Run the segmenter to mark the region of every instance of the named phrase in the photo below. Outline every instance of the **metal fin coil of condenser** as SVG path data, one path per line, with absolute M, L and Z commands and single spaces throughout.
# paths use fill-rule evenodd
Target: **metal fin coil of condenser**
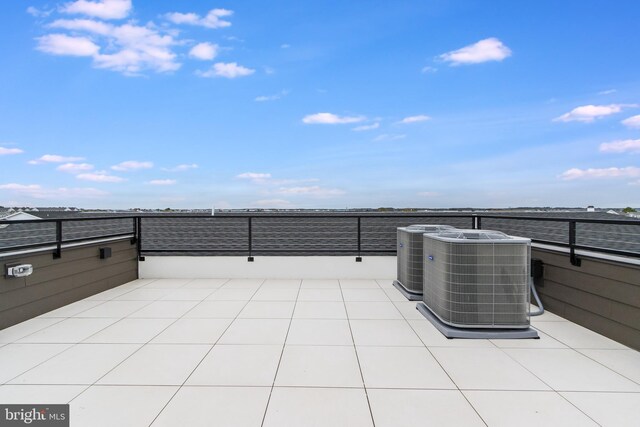
M 421 300 L 423 281 L 423 265 L 422 261 L 423 249 L 423 234 L 428 233 L 435 233 L 447 230 L 454 230 L 454 227 L 446 225 L 419 224 L 406 227 L 401 227 L 397 229 L 397 288 L 410 299 L 417 300 Z M 413 299 L 411 294 L 415 294 L 417 297 Z
M 487 230 L 448 230 L 442 232 L 423 235 L 423 264 L 424 268 L 423 281 L 423 302 L 438 319 L 447 325 L 466 328 L 504 328 L 508 329 L 529 328 L 529 313 L 530 291 L 529 285 L 530 267 L 530 239 L 510 236 L 500 232 Z

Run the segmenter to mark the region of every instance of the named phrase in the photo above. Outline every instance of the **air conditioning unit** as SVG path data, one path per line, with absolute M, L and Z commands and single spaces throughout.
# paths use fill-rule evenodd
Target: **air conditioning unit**
M 405 227 L 401 227 L 397 229 L 397 280 L 393 282 L 394 286 L 409 300 L 414 301 L 422 300 L 423 286 L 423 234 L 428 233 L 436 233 L 442 231 L 454 229 L 455 228 L 447 225 L 416 224 Z
M 481 338 L 537 338 L 537 332 L 530 328 L 529 310 L 530 296 L 530 239 L 510 236 L 498 231 L 482 230 L 450 230 L 432 234 L 423 234 L 423 304 L 419 304 L 417 308 L 448 337 Z

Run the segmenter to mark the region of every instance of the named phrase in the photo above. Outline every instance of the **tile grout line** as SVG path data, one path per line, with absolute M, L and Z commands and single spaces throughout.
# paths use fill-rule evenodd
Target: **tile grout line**
M 6 344 L 12 344 L 29 345 L 33 344 L 40 345 L 45 345 L 49 344 L 54 345 L 61 345 L 69 344 L 69 346 L 57 353 L 37 364 L 23 371 L 14 377 L 13 377 L 2 383 L 2 385 L 10 385 L 9 382 L 14 380 L 20 376 L 36 368 L 71 349 L 90 337 L 119 322 L 122 318 L 93 333 L 79 342 L 69 343 L 18 343 L 17 341 L 28 337 L 36 333 L 63 322 L 63 321 L 76 318 L 75 316 L 63 317 L 59 319 L 61 320 L 24 336 L 15 341 Z M 100 304 L 78 313 L 79 314 L 92 308 L 97 307 L 112 300 L 105 300 Z M 92 385 L 88 385 L 85 389 L 68 402 L 74 399 L 88 389 Z M 113 289 L 118 287 L 114 287 Z
M 88 300 L 92 297 L 101 293 L 116 289 L 120 286 L 126 285 L 127 283 L 120 285 L 82 299 L 50 311 L 41 315 L 35 318 L 54 319 L 60 319 L 60 320 L 26 335 L 10 343 L 17 343 L 17 341 L 28 337 L 36 333 L 69 319 L 74 318 L 84 318 L 79 315 L 87 311 L 105 304 L 106 303 L 112 301 L 120 296 L 124 295 L 147 285 L 141 285 L 128 291 L 116 296 L 106 300 Z M 82 310 L 75 314 L 69 316 L 53 317 L 42 317 L 46 314 L 63 308 L 69 305 L 74 304 L 81 301 L 98 301 L 98 304 L 92 307 Z M 100 318 L 98 317 L 87 317 L 90 318 Z
M 183 318 L 186 316 L 197 307 L 204 302 L 210 297 L 216 293 L 221 289 L 225 286 L 224 285 L 228 283 L 231 279 L 226 279 L 219 287 L 212 289 L 214 290 L 210 293 L 199 302 L 193 307 L 186 312 L 181 318 Z M 195 279 L 187 283 L 188 284 L 194 281 Z
M 559 392 L 552 390 L 503 389 L 475 388 L 463 388 L 458 391 L 465 392 L 525 392 L 555 394 L 560 393 L 582 393 L 593 394 L 591 393 L 614 395 L 640 395 L 640 391 L 636 392 L 624 391 L 602 391 L 566 390 Z M 406 390 L 443 391 L 457 391 L 456 389 L 436 387 L 424 387 L 377 386 L 367 388 L 373 390 Z M 335 389 L 354 390 L 363 389 L 359 386 L 337 386 L 315 385 L 279 385 L 278 388 L 301 389 L 315 388 L 316 389 Z M 270 388 L 270 385 L 222 384 L 213 385 L 203 384 L 192 384 L 186 387 L 199 388 Z M 33 384 L 6 384 L 6 386 L 19 387 L 42 386 L 84 386 L 89 387 L 90 385 L 78 383 L 63 383 L 57 384 L 51 383 Z M 137 384 L 100 384 L 99 387 L 119 387 L 123 386 L 130 387 L 175 387 L 178 385 L 162 384 L 157 385 Z M 352 347 L 350 346 L 341 346 L 344 347 Z
M 474 392 L 478 391 L 483 392 L 499 392 L 497 393 L 506 392 L 514 392 L 523 393 L 550 393 L 558 396 L 562 399 L 569 403 L 571 406 L 575 408 L 581 413 L 596 424 L 596 425 L 601 426 L 601 424 L 596 421 L 590 416 L 583 411 L 567 399 L 559 392 L 553 389 L 549 390 L 494 390 L 490 389 L 486 390 L 472 389 L 464 389 L 460 391 L 461 393 L 467 401 L 469 401 L 466 392 Z M 475 406 L 471 405 L 474 409 L 475 411 Z
M 608 369 L 615 373 L 632 382 L 636 384 L 640 385 L 640 381 L 637 381 L 628 377 L 620 372 L 619 372 L 597 360 L 579 350 L 588 350 L 611 351 L 629 351 L 625 349 L 577 349 L 573 349 L 583 356 Z M 634 351 L 633 348 L 629 350 Z
M 145 343 L 103 343 L 106 344 L 141 344 L 140 347 L 103 375 L 91 384 L 47 384 L 52 386 L 61 385 L 86 386 L 67 402 L 75 400 L 81 395 L 95 385 L 103 378 L 135 354 L 142 348 L 151 343 L 151 341 L 164 332 L 178 321 L 182 319 L 206 299 L 223 288 L 225 284 L 229 283 L 231 279 L 227 279 L 223 284 L 216 288 L 203 299 L 199 300 L 196 305 L 189 309 L 179 317 L 175 319 L 163 329 Z M 177 394 L 214 348 L 219 345 L 219 341 L 230 327 L 239 317 L 242 312 L 252 300 L 260 289 L 269 289 L 263 287 L 266 282 L 265 278 L 261 284 L 257 286 L 242 308 L 230 322 L 215 342 L 183 382 L 156 415 L 151 423 L 153 424 Z M 509 347 L 505 348 L 499 347 L 493 343 L 494 348 L 498 348 L 510 358 L 551 389 L 547 390 L 512 390 L 512 391 L 535 392 L 553 393 L 558 395 L 581 413 L 590 419 L 595 422 L 591 417 L 575 405 L 561 393 L 568 392 L 582 392 L 579 390 L 566 390 L 562 392 L 556 390 L 540 378 L 533 372 L 509 354 L 508 351 L 516 349 L 523 350 L 530 350 L 532 349 L 514 348 Z M 120 322 L 135 313 L 143 309 L 154 302 L 161 301 L 174 301 L 154 299 L 147 304 L 134 311 L 128 315 L 117 320 L 85 338 L 81 342 L 69 343 L 68 347 L 52 356 L 44 361 L 28 369 L 24 372 L 18 375 L 19 376 L 35 368 L 81 344 L 104 344 L 102 343 L 90 343 L 84 342 L 89 338 Z M 383 288 L 388 299 L 401 314 L 401 319 L 405 321 L 414 332 L 427 350 L 445 372 L 452 382 L 478 415 L 484 423 L 484 420 L 466 396 L 465 392 L 476 391 L 483 391 L 474 389 L 461 389 L 453 380 L 448 373 L 433 354 L 430 349 L 414 328 L 410 321 L 400 310 Z M 302 289 L 302 278 L 297 291 L 296 299 L 293 305 L 293 311 L 289 319 L 289 324 L 281 352 L 273 382 L 270 388 L 269 395 L 262 420 L 264 425 L 272 393 L 275 387 L 275 384 L 290 330 L 294 318 L 298 300 Z M 351 319 L 348 314 L 347 309 L 347 303 L 344 299 L 343 289 L 339 279 L 338 281 L 342 298 L 342 305 L 344 306 L 352 340 L 352 344 L 356 353 L 356 357 L 372 421 L 375 424 L 366 386 L 364 383 L 364 379 L 361 365 L 351 326 Z M 100 319 L 106 317 L 76 317 L 88 310 L 98 307 L 107 302 L 115 300 L 112 298 L 111 300 L 101 301 L 96 306 L 83 310 L 72 316 L 66 317 L 62 317 L 59 321 L 26 335 L 20 339 L 25 338 L 69 319 Z M 578 349 L 568 346 L 564 350 L 570 349 L 584 357 L 604 367 L 618 375 L 636 384 L 637 382 L 620 373 L 583 353 Z M 36 345 L 49 344 L 57 345 L 66 343 L 17 343 L 14 341 L 10 343 L 0 344 L 0 347 L 10 344 Z M 106 384 L 100 386 L 150 386 L 143 384 Z M 138 287 L 119 295 L 114 298 L 118 298 L 131 292 L 145 287 L 154 281 Z M 627 349 L 609 349 L 593 348 L 592 350 L 625 351 Z M 638 394 L 639 392 L 629 392 L 609 391 L 601 393 L 627 393 Z M 302 386 L 281 386 L 284 388 L 309 388 Z M 38 384 L 10 384 L 17 386 L 29 386 Z M 333 388 L 356 389 L 360 387 L 331 387 Z M 546 334 L 563 345 L 567 345 L 551 335 Z M 174 387 L 178 384 L 173 385 L 156 385 L 160 387 Z M 510 391 L 508 390 L 502 390 L 488 389 L 484 391 Z M 533 349 L 536 350 L 559 350 L 552 348 L 548 349 Z M 309 386 L 312 388 L 327 388 L 318 386 Z M 192 280 L 184 284 L 183 287 L 194 281 Z M 265 303 L 276 302 L 275 301 L 260 301 Z M 135 300 L 117 300 L 120 301 L 137 301 Z M 415 388 L 406 388 L 409 390 L 415 390 Z M 448 346 L 441 346 L 444 348 L 451 348 Z M 16 376 L 8 381 L 15 380 Z M 201 387 L 210 387 L 203 384 Z M 180 343 L 175 343 L 175 345 L 183 345 Z M 582 391 L 587 393 L 595 391 Z M 314 301 L 317 302 L 329 302 L 327 301 Z M 388 387 L 380 387 L 384 390 Z M 248 387 L 258 387 L 256 386 L 245 386 Z M 265 388 L 269 386 L 259 386 Z M 392 387 L 387 389 L 397 389 Z M 405 388 L 396 388 L 404 390 Z M 592 349 L 581 349 L 584 350 L 590 350 Z M 378 283 L 378 287 L 382 288 Z M 424 390 L 432 390 L 428 388 Z M 208 345 L 210 343 L 203 343 Z M 406 346 L 411 347 L 416 348 L 413 346 Z M 370 389 L 377 389 L 373 387 Z M 3 383 L 8 385 L 7 382 Z
M 95 344 L 118 345 L 139 345 L 139 347 L 134 351 L 106 372 L 95 381 L 91 384 L 81 393 L 76 396 L 73 400 L 86 391 L 90 388 L 97 385 L 98 381 L 99 381 L 117 368 L 137 353 L 159 335 L 161 334 L 178 321 L 181 318 L 174 318 L 172 322 L 156 334 L 151 337 L 147 342 L 143 343 L 84 343 L 88 345 Z M 108 386 L 122 386 L 119 384 L 109 384 Z M 138 386 L 145 386 L 147 385 L 142 385 L 138 384 Z M 102 386 L 106 386 L 108 385 L 99 385 Z M 119 322 L 115 322 L 114 325 Z M 124 318 L 120 320 L 124 320 Z
M 137 353 L 159 335 L 165 331 L 183 317 L 186 313 L 176 319 L 169 318 L 167 319 L 174 320 L 164 328 L 154 335 L 147 341 L 144 343 L 104 343 L 107 344 L 113 344 L 117 345 L 122 344 L 140 345 L 136 350 L 122 360 L 91 384 L 88 385 L 83 391 L 79 393 L 67 403 L 70 403 L 90 388 L 94 386 L 103 378 L 118 367 L 127 360 Z M 124 317 L 99 331 L 89 336 L 85 340 L 111 326 L 116 324 L 125 319 L 130 318 L 128 317 Z M 164 318 L 142 318 L 145 319 L 166 319 Z M 101 343 L 84 343 L 87 344 L 103 344 Z M 138 309 L 140 310 L 148 306 L 146 305 Z M 149 305 L 158 300 L 152 300 Z M 110 386 L 120 386 L 116 384 L 109 385 Z M 129 314 L 131 315 L 138 311 L 137 310 Z M 157 279 L 153 279 L 151 283 Z M 80 344 L 79 342 L 74 345 Z
M 278 374 L 282 359 L 287 343 L 287 341 L 293 319 L 295 314 L 295 310 L 297 305 L 298 299 L 302 286 L 303 279 L 300 279 L 300 282 L 296 296 L 293 309 L 283 344 L 279 360 L 276 369 L 273 380 L 272 385 L 270 389 L 268 398 L 266 403 L 265 408 L 261 422 L 261 427 L 264 426 L 265 421 L 273 391 Z
M 581 413 L 598 425 L 601 425 L 588 414 L 583 411 L 575 405 L 557 390 L 525 366 L 519 361 L 513 357 L 504 349 L 498 347 L 505 355 L 515 362 L 532 375 L 541 382 L 551 389 L 552 391 L 578 410 Z M 571 350 L 579 354 L 581 354 L 574 349 L 570 347 Z M 537 349 L 538 351 L 545 349 Z M 558 340 L 560 342 L 566 345 L 566 344 Z M 559 349 L 562 350 L 567 350 L 565 349 Z M 527 349 L 530 351 L 532 349 Z
M 213 349 L 222 337 L 231 326 L 238 318 L 239 315 L 246 306 L 251 300 L 251 299 L 264 282 L 264 280 L 256 289 L 243 307 L 220 335 L 216 341 L 211 347 L 204 355 L 196 365 L 191 372 L 185 379 L 182 384 L 178 386 L 178 387 L 172 395 L 158 412 L 149 425 L 150 426 L 154 423 L 179 392 L 185 385 L 189 379 L 202 363 L 206 357 L 210 354 Z M 220 289 L 225 285 L 223 285 L 210 294 L 211 295 L 214 293 L 219 289 Z M 231 279 L 224 283 L 227 284 Z M 185 313 L 183 316 L 187 314 Z
M 431 356 L 436 362 L 454 385 L 458 391 L 484 424 L 487 426 L 489 426 L 488 422 L 483 418 L 475 406 L 470 402 L 468 398 L 459 386 L 454 380 L 438 359 L 427 345 L 422 338 L 413 327 L 409 321 L 403 316 L 404 320 L 418 338 L 423 344 L 425 348 Z M 417 301 L 416 306 L 420 303 Z
M 50 327 L 60 323 L 63 321 L 68 319 L 70 317 L 62 317 L 60 318 L 51 318 L 54 319 L 59 319 L 59 320 L 49 325 L 43 327 L 14 340 L 9 342 L 3 343 L 2 347 L 3 347 L 10 344 L 28 344 L 26 343 L 19 343 L 18 341 L 28 337 L 36 333 L 46 329 Z M 27 319 L 30 320 L 32 319 Z M 17 325 L 12 325 L 15 326 Z
M 132 344 L 130 345 L 141 344 L 139 343 L 91 343 L 83 342 L 87 339 L 124 320 L 127 317 L 123 317 L 95 332 L 83 339 L 82 341 L 69 343 L 54 343 L 50 342 L 46 343 L 17 343 L 15 344 L 30 345 L 64 345 L 68 344 L 69 346 L 60 352 L 53 355 L 47 359 L 31 367 L 5 382 L 3 385 L 8 384 L 8 382 L 13 380 L 38 367 L 43 364 L 81 344 L 86 345 L 96 344 L 115 345 L 119 345 L 123 344 L 127 345 Z M 102 317 L 100 318 L 84 318 L 87 319 L 118 319 L 111 317 Z M 75 317 L 70 317 L 62 320 L 62 321 L 71 319 L 75 319 Z M 139 349 L 124 359 L 125 360 L 138 351 Z M 143 343 L 140 348 L 146 344 Z M 118 363 L 117 367 L 123 361 Z M 90 388 L 94 383 L 89 385 Z M 110 369 L 107 373 L 111 371 Z
M 14 380 L 22 375 L 23 375 L 31 370 L 36 368 L 63 353 L 75 346 L 77 343 L 74 344 L 69 344 L 70 345 L 59 352 L 54 354 L 50 357 L 43 361 L 23 371 L 17 375 L 9 379 L 0 385 L 14 385 L 8 383 Z M 53 345 L 67 344 L 69 343 L 45 343 L 44 345 L 50 344 Z M 27 343 L 21 345 L 31 345 L 33 344 L 28 343 Z M 44 344 L 36 343 L 36 345 L 42 345 Z
M 342 285 L 339 278 L 338 281 L 342 298 L 342 302 L 345 310 L 345 314 L 347 318 L 347 324 L 348 324 L 353 346 L 357 361 L 364 392 L 368 407 L 370 416 L 372 423 L 373 427 L 375 427 L 375 420 L 373 414 L 372 408 L 364 378 L 356 344 L 355 345 L 355 341 L 351 325 L 351 322 L 344 297 Z

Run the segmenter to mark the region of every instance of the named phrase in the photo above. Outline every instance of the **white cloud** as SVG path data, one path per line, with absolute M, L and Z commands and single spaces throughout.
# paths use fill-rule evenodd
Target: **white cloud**
M 183 13 L 175 12 L 166 14 L 164 18 L 176 24 L 180 24 L 200 26 L 213 29 L 223 28 L 231 26 L 231 23 L 221 18 L 227 17 L 232 15 L 234 11 L 223 9 L 211 9 L 206 16 L 202 17 L 195 13 Z
M 285 43 L 286 44 L 281 44 L 280 48 L 281 47 L 283 49 L 287 49 L 291 47 L 290 45 Z
M 39 158 L 29 161 L 28 163 L 33 165 L 37 164 L 50 163 L 56 163 L 75 162 L 82 161 L 86 159 L 82 157 L 76 157 L 56 155 L 46 154 Z
M 234 78 L 246 76 L 253 74 L 256 70 L 239 65 L 235 62 L 231 63 L 224 63 L 220 62 L 213 65 L 209 70 L 205 71 L 197 71 L 196 74 L 202 77 L 217 77 Z
M 282 187 L 276 191 L 280 194 L 295 195 L 306 195 L 316 197 L 326 197 L 337 196 L 345 194 L 345 190 L 330 188 L 326 188 L 319 186 L 301 186 L 297 187 Z
M 199 166 L 196 164 L 181 164 L 171 168 L 162 168 L 162 170 L 170 172 L 181 172 L 193 169 L 197 169 Z
M 276 179 L 272 177 L 272 174 L 266 173 L 247 172 L 235 176 L 236 179 L 241 179 L 250 181 L 255 184 L 267 185 L 269 186 L 284 185 L 288 185 L 306 183 L 316 182 L 320 181 L 316 178 L 298 179 Z
M 54 55 L 83 56 L 93 56 L 99 53 L 100 47 L 87 38 L 83 37 L 73 37 L 63 34 L 49 34 L 36 39 L 38 43 L 37 49 L 43 52 Z
M 79 0 L 67 3 L 61 8 L 62 12 L 70 14 L 81 14 L 103 19 L 121 19 L 128 16 L 132 8 L 132 4 L 131 0 L 102 0 L 96 1 Z
M 29 6 L 26 10 L 27 13 L 37 18 L 44 18 L 48 17 L 51 13 L 53 11 L 42 10 L 32 6 Z
M 351 130 L 356 132 L 365 131 L 371 130 L 378 129 L 380 125 L 378 122 L 375 122 L 375 123 L 368 125 L 363 125 L 352 128 Z
M 2 184 L 0 185 L 0 189 L 6 190 L 17 191 L 22 191 L 26 192 L 31 191 L 35 191 L 42 188 L 40 187 L 42 186 L 35 184 L 27 185 L 14 183 L 11 183 L 7 184 Z
M 24 152 L 24 151 L 18 148 L 9 148 L 1 147 L 0 145 L 0 155 L 11 155 L 20 154 Z
M 82 31 L 102 35 L 109 35 L 113 32 L 114 26 L 103 22 L 89 19 L 58 19 L 47 26 L 51 28 L 58 28 L 75 31 Z
M 259 96 L 254 99 L 254 101 L 259 102 L 273 101 L 276 100 L 280 99 L 285 96 L 288 95 L 289 91 L 288 90 L 284 90 L 274 95 L 263 96 Z
M 40 37 L 38 49 L 47 53 L 61 55 L 92 56 L 94 67 L 108 69 L 128 75 L 138 75 L 141 71 L 148 69 L 158 72 L 171 72 L 180 68 L 181 64 L 176 61 L 177 55 L 172 51 L 172 47 L 178 43 L 169 32 L 163 35 L 160 30 L 151 23 L 146 26 L 140 26 L 129 23 L 118 26 L 90 19 L 59 19 L 50 24 L 48 27 L 90 33 L 94 39 L 58 34 L 53 34 Z M 95 43 L 100 43 L 102 47 Z
M 599 149 L 601 152 L 618 153 L 630 152 L 633 153 L 640 153 L 640 139 L 633 140 L 629 139 L 627 140 L 622 140 L 605 143 L 600 144 Z
M 367 119 L 363 116 L 340 116 L 330 113 L 317 113 L 315 114 L 307 115 L 302 119 L 303 123 L 308 124 L 341 124 L 358 123 Z
M 138 76 L 150 71 L 161 73 L 169 73 L 177 71 L 182 65 L 176 52 L 178 46 L 191 45 L 191 40 L 179 40 L 180 31 L 166 22 L 161 27 L 151 22 L 141 25 L 135 20 L 130 20 L 123 23 L 108 23 L 105 19 L 119 19 L 128 16 L 132 8 L 131 0 L 79 0 L 66 3 L 57 10 L 64 13 L 86 15 L 75 19 L 57 19 L 44 27 L 51 29 L 67 30 L 68 33 L 52 33 L 36 38 L 38 50 L 48 54 L 91 57 L 93 67 L 118 72 L 128 76 Z M 224 9 L 211 9 L 204 18 L 194 13 L 170 13 L 163 16 L 173 23 L 195 25 L 211 28 L 229 27 L 231 23 L 223 18 L 231 16 L 234 12 Z M 220 62 L 208 70 L 195 72 L 202 77 L 215 77 L 236 78 L 253 74 L 256 70 L 239 65 L 235 62 L 227 63 Z M 218 45 L 204 41 L 188 49 L 188 57 L 210 61 L 216 57 L 220 49 Z M 40 13 L 36 8 L 29 8 L 28 12 L 36 16 Z
M 400 140 L 406 138 L 407 134 L 381 134 L 373 139 L 374 142 L 389 141 Z
M 453 66 L 468 64 L 474 64 L 492 61 L 501 61 L 511 55 L 511 50 L 496 38 L 488 38 L 479 41 L 474 44 L 452 51 L 440 55 L 439 58 Z
M 621 112 L 624 108 L 637 106 L 634 104 L 611 104 L 609 105 L 588 105 L 576 107 L 571 111 L 553 119 L 553 121 L 557 121 L 568 122 L 572 121 L 587 122 L 592 122 L 596 119 Z
M 177 43 L 171 35 L 160 33 L 154 28 L 126 24 L 114 28 L 107 42 L 115 44 L 119 50 L 109 54 L 102 54 L 94 56 L 94 65 L 98 68 L 105 68 L 131 75 L 136 75 L 146 68 L 158 72 L 171 72 L 180 68 L 181 64 L 175 61 L 176 55 L 170 48 Z
M 640 115 L 636 115 L 623 120 L 621 123 L 628 127 L 633 128 L 640 128 Z
M 177 181 L 172 179 L 155 179 L 157 180 L 152 180 L 148 181 L 148 184 L 152 185 L 163 186 L 173 185 L 177 183 Z
M 104 197 L 110 193 L 93 188 L 67 188 L 63 187 L 59 188 L 45 188 L 37 184 L 24 184 L 10 183 L 0 185 L 0 190 L 5 190 L 24 196 L 39 199 L 58 199 L 81 198 L 93 198 Z
M 405 118 L 398 122 L 398 123 L 405 124 L 415 123 L 420 122 L 427 121 L 431 119 L 432 118 L 426 115 L 417 115 L 415 116 L 410 116 Z
M 263 183 L 271 179 L 271 174 L 269 173 L 263 173 L 248 172 L 237 175 L 236 178 L 249 180 L 255 183 Z
M 604 90 L 597 93 L 600 95 L 605 95 L 615 93 L 618 91 L 615 89 L 610 89 L 608 90 Z
M 620 177 L 629 178 L 640 177 L 640 168 L 636 167 L 625 167 L 621 168 L 615 167 L 609 168 L 593 168 L 585 169 L 573 168 L 566 171 L 561 174 L 560 177 L 565 180 L 585 179 L 614 178 L 622 178 Z
M 426 66 L 421 69 L 421 72 L 426 74 L 429 73 L 433 73 L 437 72 L 437 68 L 430 66 Z
M 189 52 L 189 56 L 201 60 L 213 60 L 217 56 L 219 47 L 217 44 L 207 43 L 209 42 L 204 42 L 193 46 Z
M 188 13 L 173 12 L 165 14 L 165 18 L 175 24 L 181 24 L 198 25 L 198 24 L 202 18 L 198 14 L 194 13 Z
M 149 169 L 153 167 L 153 163 L 148 161 L 125 161 L 111 167 L 112 170 L 121 171 L 131 171 L 143 169 Z
M 89 171 L 94 169 L 93 165 L 86 163 L 66 163 L 61 165 L 56 168 L 59 171 L 76 174 Z
M 94 173 L 84 173 L 76 175 L 77 179 L 96 182 L 111 183 L 116 183 L 126 181 L 126 179 L 118 176 L 110 175 L 105 171 L 98 171 Z

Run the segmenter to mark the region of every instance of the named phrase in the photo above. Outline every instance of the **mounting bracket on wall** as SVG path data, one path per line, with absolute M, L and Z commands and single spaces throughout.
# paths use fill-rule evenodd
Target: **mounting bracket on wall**
M 5 264 L 5 277 L 10 278 L 18 278 L 30 276 L 33 272 L 33 266 L 30 264 Z
M 570 250 L 570 262 L 573 266 L 580 267 L 581 265 L 581 259 L 575 254 L 575 250 L 576 249 L 572 248 Z
M 570 261 L 573 266 L 581 267 L 581 259 L 579 259 L 575 253 L 576 237 L 576 221 L 569 221 L 569 239 Z

